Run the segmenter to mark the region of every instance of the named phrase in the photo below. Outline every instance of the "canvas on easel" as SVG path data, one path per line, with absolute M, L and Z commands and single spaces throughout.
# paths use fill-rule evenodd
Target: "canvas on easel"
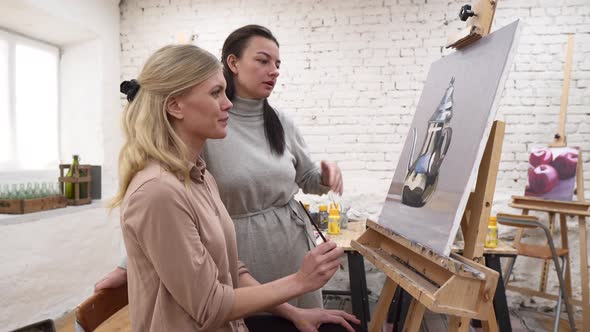
M 449 255 L 451 246 L 459 227 L 470 194 L 496 112 L 514 53 L 519 23 L 517 21 L 474 43 L 463 48 L 433 63 L 430 69 L 385 202 L 378 223 L 408 240 L 417 242 L 443 255 Z
M 579 156 L 579 147 L 541 147 L 539 148 L 533 148 L 530 154 L 527 175 L 528 183 L 525 189 L 525 196 L 535 197 L 552 200 L 568 201 L 572 201 L 574 194 L 576 183 L 576 178 Z

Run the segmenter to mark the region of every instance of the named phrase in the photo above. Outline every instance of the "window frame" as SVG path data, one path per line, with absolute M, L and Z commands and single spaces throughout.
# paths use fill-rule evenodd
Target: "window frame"
M 8 89 L 9 121 L 11 149 L 11 159 L 5 162 L 0 162 L 0 172 L 5 173 L 22 174 L 31 172 L 36 173 L 47 171 L 49 169 L 28 169 L 20 163 L 17 138 L 18 136 L 16 122 L 16 47 L 18 43 L 27 46 L 54 53 L 56 57 L 56 68 L 55 72 L 56 90 L 56 105 L 57 113 L 55 121 L 55 127 L 57 131 L 57 142 L 56 161 L 60 161 L 61 151 L 61 85 L 60 68 L 62 51 L 59 46 L 18 33 L 0 28 L 0 39 L 7 41 L 8 58 L 7 56 L 8 68 Z

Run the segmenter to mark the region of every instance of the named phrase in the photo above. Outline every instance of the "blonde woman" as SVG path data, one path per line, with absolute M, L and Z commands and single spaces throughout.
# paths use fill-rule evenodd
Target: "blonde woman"
M 209 53 L 193 45 L 164 46 L 148 59 L 137 80 L 125 81 L 121 87 L 129 102 L 123 113 L 122 126 L 126 139 L 119 156 L 119 190 L 111 205 L 120 208 L 120 219 L 126 250 L 129 258 L 127 268 L 131 325 L 133 331 L 248 331 L 242 318 L 270 308 L 272 312 L 294 322 L 300 331 L 314 331 L 324 323 L 336 323 L 347 330 L 354 331 L 345 318 L 358 323 L 354 317 L 340 311 L 297 309 L 283 302 L 323 286 L 337 270 L 343 251 L 330 242 L 317 247 L 306 256 L 297 272 L 272 282 L 261 285 L 252 278 L 244 265 L 239 263 L 233 222 L 221 201 L 216 183 L 200 157 L 206 139 L 220 139 L 226 136 L 228 110 L 233 106 L 224 93 L 226 84 L 219 61 Z

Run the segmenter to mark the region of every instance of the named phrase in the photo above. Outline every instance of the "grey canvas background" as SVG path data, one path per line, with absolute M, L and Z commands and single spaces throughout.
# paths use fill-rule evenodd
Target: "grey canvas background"
M 397 165 L 388 195 L 379 219 L 379 223 L 408 239 L 422 244 L 444 255 L 449 255 L 452 242 L 456 235 L 469 193 L 473 185 L 477 170 L 498 105 L 506 76 L 511 64 L 519 23 L 517 21 L 486 37 L 433 63 L 429 71 L 414 117 L 411 127 L 417 129 L 417 137 L 415 159 L 425 139 L 428 120 L 434 112 L 445 92 L 452 77 L 455 77 L 453 117 L 449 124 L 453 130 L 452 139 L 448 152 L 441 166 L 437 188 L 427 204 L 420 209 L 401 204 L 400 194 L 407 171 L 407 167 L 412 144 L 412 134 L 410 129 Z

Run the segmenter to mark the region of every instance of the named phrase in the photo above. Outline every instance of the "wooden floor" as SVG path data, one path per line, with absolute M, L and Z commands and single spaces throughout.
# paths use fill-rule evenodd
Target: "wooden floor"
M 514 332 L 531 332 L 552 331 L 553 323 L 553 317 L 551 313 L 542 313 L 528 309 L 522 309 L 520 310 L 511 310 L 511 324 Z M 128 311 L 127 306 L 99 327 L 95 332 L 129 332 L 130 330 Z M 445 316 L 427 312 L 420 330 L 422 332 L 436 332 L 448 330 L 447 325 L 447 321 Z M 57 332 L 75 332 L 74 325 L 75 316 L 72 312 L 55 321 Z M 333 300 L 335 301 L 326 303 L 326 307 L 331 308 L 341 308 L 347 311 L 350 307 L 350 302 L 347 300 Z M 570 332 L 565 315 L 562 315 L 559 332 Z M 384 327 L 383 332 L 391 331 L 391 327 Z M 470 328 L 470 331 L 476 332 L 481 330 L 478 328 Z

